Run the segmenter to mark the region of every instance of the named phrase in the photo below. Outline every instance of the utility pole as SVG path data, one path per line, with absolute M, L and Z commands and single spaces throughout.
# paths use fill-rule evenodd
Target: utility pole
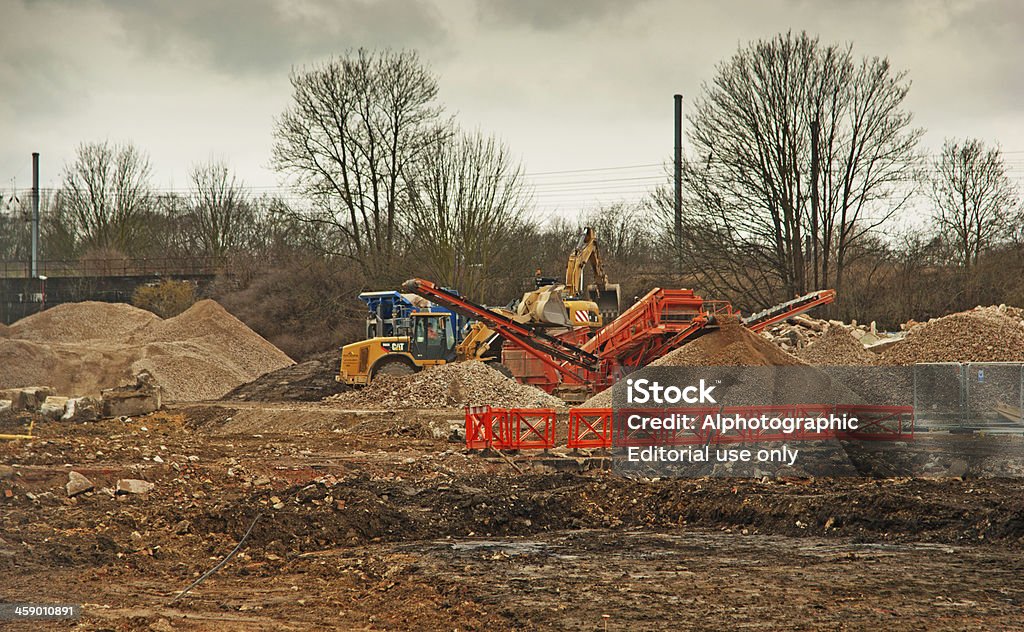
M 683 98 L 682 94 L 674 94 L 674 135 L 675 140 L 674 153 L 674 237 L 677 256 L 681 253 L 682 240 L 682 120 Z
M 821 266 L 819 260 L 819 189 L 818 185 L 819 177 L 819 158 L 818 154 L 819 138 L 819 121 L 816 119 L 811 121 L 811 238 L 812 262 L 814 273 L 814 288 L 820 288 L 819 270 Z
M 30 276 L 36 279 L 39 275 L 39 231 L 40 219 L 39 206 L 40 202 L 39 179 L 39 160 L 40 154 L 33 151 L 32 156 L 33 181 L 32 188 L 32 215 L 31 238 L 31 255 Z

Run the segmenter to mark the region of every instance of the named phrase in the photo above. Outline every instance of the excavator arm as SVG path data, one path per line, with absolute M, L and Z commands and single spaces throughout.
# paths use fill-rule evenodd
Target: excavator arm
M 566 289 L 572 296 L 594 301 L 606 322 L 610 322 L 617 317 L 620 309 L 620 285 L 609 283 L 601 258 L 594 230 L 590 227 L 586 227 L 575 248 L 568 258 L 565 283 Z M 584 272 L 588 264 L 592 267 L 594 282 L 589 285 L 584 285 Z

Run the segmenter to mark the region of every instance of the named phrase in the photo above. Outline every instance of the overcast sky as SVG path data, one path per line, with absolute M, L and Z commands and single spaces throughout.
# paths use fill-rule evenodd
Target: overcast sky
M 819 34 L 825 42 L 854 42 L 855 54 L 888 56 L 896 69 L 908 71 L 913 84 L 907 104 L 926 133 L 925 148 L 938 149 L 945 137 L 975 136 L 1002 145 L 1015 179 L 1024 180 L 1024 2 L 1017 0 L 718 0 L 709 2 L 597 0 L 218 0 L 0 0 L 0 191 L 30 186 L 30 152 L 42 153 L 43 187 L 58 185 L 61 167 L 81 141 L 131 141 L 151 155 L 158 189 L 184 188 L 191 164 L 211 158 L 225 159 L 250 187 L 276 187 L 282 183 L 269 166 L 273 121 L 289 101 L 288 70 L 360 46 L 416 49 L 440 78 L 440 100 L 464 126 L 498 134 L 524 162 L 537 186 L 538 211 L 568 214 L 596 202 L 638 198 L 663 174 L 660 166 L 672 153 L 672 95 L 677 92 L 692 100 L 712 77 L 716 64 L 750 41 L 793 29 Z

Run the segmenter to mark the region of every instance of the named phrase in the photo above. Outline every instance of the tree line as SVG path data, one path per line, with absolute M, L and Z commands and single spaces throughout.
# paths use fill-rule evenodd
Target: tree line
M 207 257 L 227 273 L 217 287 L 218 296 L 271 334 L 288 338 L 299 355 L 357 335 L 359 305 L 351 300 L 361 289 L 390 289 L 411 275 L 426 276 L 493 305 L 508 302 L 528 287 L 537 268 L 556 275 L 583 225 L 596 227 L 608 270 L 632 297 L 656 285 L 694 287 L 707 297 L 727 299 L 750 311 L 821 287 L 835 287 L 841 296 L 828 315 L 848 319 L 877 319 L 885 327 L 983 303 L 1023 303 L 1024 210 L 1000 148 L 976 139 L 948 139 L 936 157 L 925 154 L 906 102 L 911 80 L 882 57 L 857 57 L 851 44 L 827 44 L 805 33 L 788 33 L 742 46 L 718 67 L 688 110 L 681 230 L 677 233 L 671 180 L 641 201 L 605 206 L 571 220 L 546 221 L 532 212 L 532 195 L 524 165 L 498 136 L 462 128 L 440 102 L 437 78 L 413 51 L 358 50 L 291 73 L 292 100 L 274 122 L 272 162 L 294 195 L 256 195 L 221 161 L 194 164 L 185 190 L 159 193 L 152 185 L 152 168 L 146 153 L 130 144 L 84 143 L 63 170 L 59 190 L 44 192 L 42 253 L 49 260 L 118 257 Z M 0 234 L 0 259 L 27 258 L 27 230 L 17 214 L 7 214 Z

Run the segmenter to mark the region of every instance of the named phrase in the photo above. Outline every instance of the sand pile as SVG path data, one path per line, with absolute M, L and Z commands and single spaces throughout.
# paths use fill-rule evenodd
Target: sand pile
M 813 365 L 850 366 L 870 365 L 875 362 L 876 356 L 865 348 L 851 333 L 846 327 L 838 324 L 830 324 L 824 334 L 816 338 L 806 347 L 797 353 L 797 357 L 803 361 Z
M 1018 362 L 1024 361 L 1024 322 L 1021 318 L 1019 309 L 992 306 L 975 308 L 969 311 L 953 314 L 910 327 L 904 340 L 894 345 L 882 353 L 877 362 L 884 365 L 908 365 L 925 362 L 997 362 L 1001 361 Z
M 265 373 L 293 363 L 286 355 L 213 302 L 206 299 L 176 317 L 166 320 L 128 305 L 89 302 L 62 305 L 24 319 L 11 326 L 8 338 L 0 339 L 0 387 L 46 385 L 67 396 L 91 395 L 132 380 L 141 371 L 148 370 L 163 389 L 165 399 L 183 401 L 217 398 L 239 385 L 253 380 Z
M 521 384 L 479 361 L 466 361 L 431 367 L 409 376 L 379 375 L 368 387 L 332 396 L 327 399 L 342 406 L 361 409 L 440 408 L 461 407 L 468 405 L 490 405 L 496 407 L 565 407 L 564 402 L 535 387 Z

